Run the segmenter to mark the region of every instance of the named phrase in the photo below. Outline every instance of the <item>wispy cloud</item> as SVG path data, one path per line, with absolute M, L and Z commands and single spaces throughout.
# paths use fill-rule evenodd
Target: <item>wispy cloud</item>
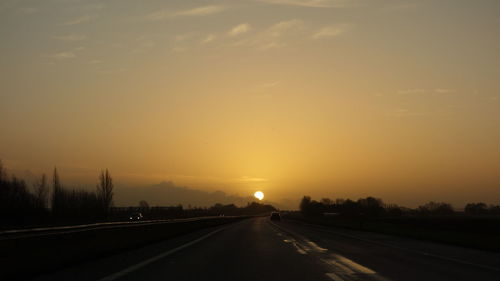
M 179 34 L 174 36 L 173 39 L 173 46 L 170 51 L 177 53 L 182 52 L 184 52 L 191 49 L 193 44 L 193 40 L 199 40 L 199 38 L 197 34 L 193 32 L 188 32 L 190 33 Z
M 249 46 L 262 51 L 279 48 L 287 46 L 287 40 L 290 39 L 290 35 L 299 35 L 298 31 L 305 30 L 303 20 L 293 19 L 278 22 L 272 25 L 260 32 L 256 33 L 252 36 L 245 38 L 243 38 L 233 43 L 232 46 Z M 235 37 L 235 35 L 248 31 L 249 27 L 248 28 L 243 24 L 242 24 L 235 27 L 228 32 L 228 35 Z
M 227 9 L 225 6 L 212 5 L 208 6 L 195 7 L 191 9 L 173 12 L 170 10 L 161 10 L 147 15 L 147 18 L 151 20 L 156 21 L 162 20 L 170 18 L 188 16 L 201 16 L 213 14 L 221 12 Z
M 277 37 L 281 36 L 288 31 L 295 28 L 300 28 L 304 25 L 302 20 L 292 19 L 294 20 L 281 21 L 273 25 L 267 30 L 267 34 L 270 36 Z
M 280 48 L 287 46 L 285 37 L 289 37 L 291 35 L 298 35 L 297 31 L 304 30 L 304 25 L 303 20 L 293 19 L 291 20 L 281 21 L 274 24 L 256 36 L 253 42 L 259 50 L 267 50 L 271 49 Z
M 86 38 L 86 36 L 82 34 L 68 34 L 70 35 L 57 36 L 53 36 L 54 39 L 56 39 L 64 41 L 78 41 L 85 40 Z
M 71 51 L 63 51 L 65 52 L 60 52 L 50 55 L 50 57 L 57 59 L 71 59 L 76 57 L 76 56 L 75 52 Z
M 166 19 L 170 17 L 171 17 L 172 13 L 168 10 L 162 10 L 158 11 L 151 13 L 146 16 L 146 18 L 153 21 L 157 21 Z
M 66 26 L 75 25 L 83 23 L 88 21 L 92 18 L 88 15 L 84 15 L 84 16 L 79 17 L 68 21 L 61 24 L 59 25 Z
M 399 89 L 398 94 L 402 95 L 406 95 L 425 94 L 433 93 L 440 94 L 446 94 L 455 93 L 456 91 L 456 89 L 445 88 L 427 89 L 417 88 L 413 88 L 415 89 L 410 89 L 400 90 Z
M 236 181 L 243 182 L 251 183 L 252 182 L 266 182 L 269 180 L 265 178 L 251 177 L 247 176 L 243 176 L 237 179 L 236 180 Z
M 91 60 L 86 63 L 89 64 L 94 65 L 97 64 L 101 64 L 102 62 L 101 60 L 93 59 L 95 60 Z
M 271 81 L 263 82 L 264 83 L 259 83 L 250 87 L 249 90 L 250 93 L 255 94 L 263 94 L 263 93 L 267 94 L 271 94 L 272 90 L 277 87 L 281 84 L 281 81 L 277 80 L 273 81 L 272 79 Z
M 189 50 L 190 50 L 190 48 L 186 46 L 175 46 L 171 48 L 171 51 L 175 53 L 180 53 L 185 52 Z
M 385 115 L 387 116 L 399 118 L 412 117 L 418 117 L 430 114 L 428 113 L 427 113 L 415 111 L 410 110 L 406 108 L 398 108 L 396 109 L 386 113 Z
M 131 51 L 132 54 L 143 53 L 147 52 L 149 50 L 154 47 L 155 47 L 156 43 L 155 42 L 151 40 L 146 40 L 142 39 L 139 41 L 141 41 L 137 47 Z
M 286 45 L 285 43 L 277 42 L 270 42 L 268 43 L 264 43 L 257 47 L 258 49 L 263 51 L 271 49 L 280 48 L 285 47 Z
M 126 68 L 118 68 L 114 69 L 103 69 L 97 70 L 97 73 L 103 75 L 109 75 L 121 73 L 128 71 L 128 69 Z
M 244 24 L 240 24 L 232 28 L 228 33 L 229 36 L 236 36 L 247 32 L 250 31 L 251 27 L 248 23 L 242 23 Z
M 27 14 L 28 15 L 36 13 L 38 10 L 37 8 L 31 7 L 22 7 L 24 8 L 20 8 L 20 12 L 24 14 Z
M 257 0 L 257 1 L 266 3 L 270 4 L 287 5 L 307 7 L 318 8 L 339 8 L 348 7 L 356 5 L 358 1 L 352 0 Z
M 214 14 L 222 11 L 226 9 L 224 6 L 204 6 L 202 7 L 198 7 L 191 9 L 177 12 L 172 15 L 176 16 L 198 16 Z
M 58 52 L 46 56 L 55 59 L 61 60 L 66 59 L 72 59 L 77 57 L 77 53 L 86 49 L 85 48 L 84 46 L 78 46 L 80 47 L 76 47 L 70 50 Z
M 410 89 L 400 90 L 399 89 L 398 94 L 404 95 L 415 94 L 419 94 L 427 92 L 427 90 L 419 88 L 412 88 L 414 89 Z
M 436 93 L 442 94 L 455 93 L 456 91 L 455 89 L 443 88 L 439 88 L 432 90 Z
M 204 44 L 209 43 L 215 40 L 216 38 L 217 37 L 213 34 L 209 34 L 201 40 L 201 44 L 202 43 Z
M 313 39 L 321 39 L 335 37 L 340 35 L 346 32 L 347 26 L 343 24 L 338 25 L 328 26 L 322 28 L 315 32 L 312 36 Z
M 90 3 L 86 5 L 80 7 L 80 10 L 85 11 L 100 11 L 102 10 L 107 6 L 103 3 Z
M 263 88 L 271 88 L 276 86 L 280 84 L 281 81 L 270 81 L 272 82 L 267 82 L 260 85 L 259 86 Z
M 418 7 L 418 3 L 396 3 L 398 4 L 393 4 L 382 8 L 382 10 L 390 12 L 393 11 L 400 11 L 413 9 Z
M 181 42 L 191 39 L 196 34 L 192 33 L 186 33 L 184 34 L 179 34 L 174 37 L 174 41 L 177 42 Z

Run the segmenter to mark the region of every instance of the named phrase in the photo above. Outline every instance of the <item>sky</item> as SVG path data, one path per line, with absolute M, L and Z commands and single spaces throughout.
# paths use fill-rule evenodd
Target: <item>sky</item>
M 99 170 L 108 167 L 118 188 L 170 181 L 180 185 L 208 191 L 222 190 L 228 194 L 247 196 L 260 189 L 270 201 L 294 200 L 304 196 L 338 198 L 381 197 L 385 202 L 414 207 L 432 200 L 449 202 L 457 206 L 472 201 L 500 204 L 500 0 L 250 0 L 246 1 L 62 0 L 1 0 L 0 8 L 0 158 L 9 171 L 16 173 L 49 174 L 56 165 L 64 183 L 94 188 Z

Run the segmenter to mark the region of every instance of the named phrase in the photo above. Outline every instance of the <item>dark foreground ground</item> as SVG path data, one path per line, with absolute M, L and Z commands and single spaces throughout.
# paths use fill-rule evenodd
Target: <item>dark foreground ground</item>
M 351 230 L 328 228 L 288 221 L 272 222 L 265 218 L 252 218 L 228 225 L 203 230 L 114 256 L 89 262 L 60 271 L 50 275 L 42 276 L 35 280 L 100 280 L 229 280 L 340 280 L 403 280 L 407 281 L 426 280 L 454 281 L 467 280 L 500 280 L 500 254 L 425 242 L 404 238 Z

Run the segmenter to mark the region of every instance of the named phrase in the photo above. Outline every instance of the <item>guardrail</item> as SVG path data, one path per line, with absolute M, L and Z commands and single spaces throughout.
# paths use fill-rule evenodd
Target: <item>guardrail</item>
M 113 228 L 133 227 L 142 226 L 149 224 L 168 223 L 176 223 L 181 222 L 214 219 L 222 218 L 221 216 L 207 216 L 203 217 L 197 217 L 181 219 L 148 220 L 124 222 L 109 222 L 88 224 L 65 226 L 45 227 L 26 229 L 17 229 L 0 231 L 0 240 L 9 239 L 15 239 L 40 235 L 58 234 L 82 231 L 87 231 L 96 229 Z M 233 216 L 223 217 L 226 218 L 233 218 Z
M 0 280 L 24 280 L 42 273 L 50 272 L 79 262 L 104 256 L 153 243 L 201 229 L 239 221 L 248 217 L 209 217 L 173 220 L 159 221 L 147 221 L 136 223 L 110 223 L 85 225 L 66 227 L 44 228 L 3 232 L 0 238 L 0 263 L 3 267 L 0 271 Z

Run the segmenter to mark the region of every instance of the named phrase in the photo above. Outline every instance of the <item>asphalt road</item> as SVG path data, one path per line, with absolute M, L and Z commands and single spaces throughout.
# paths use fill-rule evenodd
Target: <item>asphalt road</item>
M 463 280 L 500 280 L 500 254 L 443 245 L 384 235 L 312 226 L 290 221 L 272 222 L 265 218 L 255 218 L 216 228 L 204 230 L 132 251 L 82 264 L 48 275 L 43 276 L 35 280 L 72 280 L 119 281 L 142 280 L 242 280 L 337 280 L 376 280 L 380 281 L 399 280 L 409 281 L 420 280 L 458 281 Z

